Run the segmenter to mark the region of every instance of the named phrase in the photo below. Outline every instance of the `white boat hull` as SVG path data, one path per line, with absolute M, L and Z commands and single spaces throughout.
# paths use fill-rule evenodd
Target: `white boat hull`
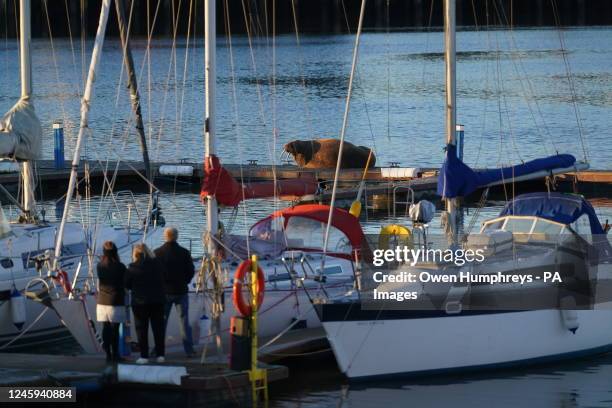
M 423 374 L 456 370 L 495 367 L 566 358 L 606 351 L 612 347 L 612 310 L 591 310 L 577 311 L 579 327 L 575 334 L 566 328 L 560 310 L 540 310 L 532 311 L 482 314 L 388 320 L 338 321 L 322 322 L 341 371 L 350 378 L 360 378 L 399 374 Z
M 309 298 L 323 295 L 321 284 L 312 280 L 303 281 L 309 291 L 297 287 L 292 279 L 281 277 L 285 270 L 281 260 L 265 260 L 259 263 L 268 278 L 264 299 L 259 311 L 258 332 L 260 338 L 265 339 L 273 337 L 284 331 L 296 320 L 300 320 L 300 327 L 315 328 L 322 326 Z M 56 309 L 71 330 L 72 334 L 85 352 L 94 353 L 101 351 L 100 342 L 101 324 L 95 321 L 96 300 L 94 294 L 88 294 L 80 299 L 72 300 L 67 298 L 55 299 L 53 303 Z M 331 257 L 327 260 L 326 269 L 335 271 L 323 285 L 326 295 L 331 298 L 344 295 L 352 289 L 354 285 L 351 261 Z M 194 344 L 201 345 L 213 340 L 210 332 L 200 332 L 199 318 L 205 313 L 210 319 L 211 301 L 200 292 L 191 291 L 189 295 L 189 321 L 191 325 Z M 223 311 L 220 318 L 222 340 L 224 347 L 228 347 L 231 316 L 241 316 L 232 303 L 232 281 L 226 281 L 223 299 Z M 166 348 L 170 351 L 182 350 L 182 340 L 177 312 L 173 309 L 169 317 L 166 333 Z M 132 329 L 128 341 L 137 342 L 135 333 Z M 190 286 L 194 289 L 198 284 L 196 275 Z M 149 344 L 154 344 L 151 330 Z M 85 312 L 81 299 L 84 299 L 86 306 Z M 86 314 L 91 321 L 87 322 Z M 131 315 L 131 322 L 135 321 Z
M 0 239 L 0 259 L 10 259 L 13 266 L 9 268 L 0 267 L 0 291 L 6 296 L 14 284 L 18 291 L 23 292 L 32 280 L 40 277 L 32 262 L 27 261 L 36 255 L 53 248 L 57 225 L 52 223 L 39 225 L 17 224 L 12 226 L 13 234 Z M 56 312 L 40 303 L 32 300 L 26 300 L 26 321 L 20 330 L 12 323 L 10 299 L 0 300 L 0 351 L 12 351 L 41 349 L 50 345 L 64 343 L 72 337 Z M 88 241 L 81 224 L 69 223 L 66 227 L 64 245 L 73 255 L 66 257 L 62 263 L 62 269 L 66 271 L 72 283 L 76 272 L 80 267 L 80 278 L 87 277 L 89 265 L 88 257 L 85 252 Z M 135 229 L 117 228 L 109 226 L 100 226 L 90 238 L 96 244 L 95 253 L 100 255 L 103 242 L 109 240 L 116 242 L 122 259 L 130 259 L 132 245 L 142 239 L 142 231 Z M 147 242 L 158 242 L 162 230 L 158 228 L 150 231 L 147 237 Z M 43 288 L 40 283 L 36 283 L 28 289 L 35 291 Z M 90 309 L 95 314 L 95 309 Z

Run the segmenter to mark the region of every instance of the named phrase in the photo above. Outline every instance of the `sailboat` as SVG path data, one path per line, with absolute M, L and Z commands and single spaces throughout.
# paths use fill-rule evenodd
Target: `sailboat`
M 200 196 L 206 206 L 207 226 L 205 235 L 207 258 L 219 263 L 215 278 L 223 295 L 216 297 L 217 304 L 231 298 L 233 279 L 227 276 L 234 273 L 240 262 L 255 254 L 265 277 L 265 297 L 259 313 L 258 332 L 261 337 L 268 338 L 282 334 L 297 324 L 302 328 L 320 328 L 320 322 L 310 303 L 310 297 L 322 292 L 332 297 L 336 294 L 342 294 L 354 287 L 354 263 L 360 258 L 361 247 L 366 240 L 358 219 L 348 212 L 340 209 L 332 209 L 335 217 L 331 223 L 328 217 L 331 207 L 319 204 L 298 205 L 276 211 L 250 227 L 246 236 L 219 234 L 218 205 L 236 206 L 243 200 L 268 197 L 303 197 L 317 193 L 317 184 L 313 179 L 277 180 L 272 182 L 240 184 L 223 168 L 215 151 L 216 121 L 216 45 L 215 2 L 207 0 L 205 8 L 205 107 L 206 111 L 205 137 L 204 177 Z M 216 333 L 227 341 L 231 316 L 239 314 L 236 306 L 223 304 L 218 310 Z M 323 234 L 327 229 L 331 229 L 333 237 L 328 251 L 321 245 Z M 196 305 L 199 294 L 194 290 L 190 295 L 191 303 Z M 202 286 L 197 277 L 190 287 L 197 288 Z M 209 337 L 208 333 L 199 333 L 202 338 Z
M 320 322 L 309 301 L 312 292 L 325 291 L 327 295 L 342 294 L 354 286 L 354 261 L 359 258 L 361 246 L 365 239 L 358 219 L 344 210 L 334 209 L 335 216 L 331 227 L 333 238 L 329 243 L 330 251 L 323 251 L 320 242 L 328 221 L 329 206 L 314 204 L 297 206 L 277 211 L 252 226 L 247 236 L 226 236 L 220 240 L 218 233 L 217 200 L 226 205 L 235 205 L 243 199 L 276 196 L 302 196 L 314 193 L 317 187 L 316 182 L 307 179 L 245 186 L 238 185 L 220 164 L 214 150 L 215 128 L 215 50 L 216 44 L 215 1 L 206 1 L 205 14 L 206 130 L 205 135 L 206 156 L 205 161 L 205 178 L 201 194 L 207 205 L 207 252 L 209 257 L 196 266 L 201 272 L 209 265 L 207 261 L 225 252 L 225 257 L 216 273 L 221 281 L 221 302 L 231 298 L 232 280 L 224 278 L 236 269 L 240 260 L 245 258 L 249 252 L 259 254 L 259 264 L 266 276 L 266 292 L 264 302 L 260 309 L 259 332 L 261 336 L 270 338 L 286 331 L 294 325 L 311 328 L 320 326 Z M 52 297 L 49 306 L 57 313 L 85 352 L 94 353 L 101 350 L 96 322 L 90 317 L 95 305 L 95 285 L 88 290 L 81 290 Z M 206 276 L 199 272 L 189 285 L 190 316 L 196 344 L 210 340 L 213 333 L 200 329 L 199 321 L 203 312 L 211 313 L 204 305 L 210 300 L 205 298 Z M 84 98 L 80 130 L 86 127 L 89 104 L 96 69 L 100 58 L 111 0 L 103 0 Z M 116 241 L 122 259 L 130 259 L 129 250 L 135 241 L 152 239 L 156 225 L 150 224 L 151 231 L 131 230 L 128 242 Z M 239 312 L 233 307 L 222 304 L 217 306 L 219 327 L 217 333 L 223 341 L 228 341 L 230 318 Z M 166 346 L 171 349 L 182 344 L 177 319 L 170 319 L 167 328 Z M 54 271 L 66 267 L 67 263 L 54 258 L 50 269 Z M 55 249 L 57 254 L 60 245 L 65 246 L 68 235 L 59 233 Z M 68 189 L 68 197 L 72 196 L 74 188 L 73 172 Z M 78 141 L 73 163 L 78 164 Z M 62 222 L 67 219 L 69 207 L 65 207 Z M 325 268 L 316 267 L 326 258 Z
M 490 275 L 509 276 L 528 272 L 535 275 L 568 268 L 563 289 L 534 277 L 534 282 L 520 285 L 511 282 L 497 285 L 468 283 L 429 284 L 421 280 L 409 282 L 399 280 L 380 283 L 367 279 L 362 271 L 361 292 L 342 299 L 319 300 L 315 306 L 340 369 L 350 379 L 439 373 L 519 365 L 545 361 L 554 361 L 612 350 L 612 299 L 602 288 L 609 284 L 612 272 L 612 248 L 592 207 L 582 196 L 547 192 L 521 195 L 509 201 L 498 217 L 485 221 L 479 233 L 468 235 L 462 247 L 458 241 L 457 210 L 459 199 L 478 189 L 519 179 L 529 179 L 572 169 L 584 169 L 588 165 L 577 162 L 572 155 L 559 155 L 511 167 L 481 172 L 473 171 L 457 157 L 455 142 L 455 0 L 445 0 L 445 17 L 446 107 L 446 157 L 438 178 L 438 193 L 446 202 L 446 211 L 443 215 L 447 222 L 451 248 L 487 250 L 486 259 L 463 266 L 444 260 L 414 262 L 402 265 L 390 271 L 389 275 L 457 276 L 468 272 L 480 280 L 491 279 Z M 393 301 L 373 302 L 373 290 L 391 293 L 411 293 L 420 300 L 415 306 L 399 306 Z M 528 300 L 542 300 L 541 291 L 552 296 L 550 303 L 531 305 Z M 421 249 L 431 249 L 426 244 Z
M 33 105 L 30 44 L 31 40 L 30 27 L 31 12 L 29 0 L 20 0 L 20 45 L 21 99 L 3 118 L 0 125 L 0 154 L 3 158 L 21 162 L 21 173 L 23 196 L 22 203 L 12 200 L 21 210 L 22 214 L 18 222 L 11 224 L 0 210 L 0 256 L 1 260 L 0 281 L 0 349 L 8 350 L 38 347 L 44 344 L 64 341 L 71 336 L 65 325 L 68 316 L 59 312 L 63 301 L 77 299 L 82 290 L 95 285 L 87 272 L 101 252 L 104 241 L 111 240 L 115 242 L 122 256 L 127 259 L 134 243 L 155 235 L 157 227 L 146 222 L 142 225 L 99 225 L 89 226 L 69 220 L 71 202 L 77 182 L 81 144 L 88 125 L 87 121 L 93 86 L 93 80 L 102 42 L 96 42 L 86 88 L 82 99 L 81 124 L 75 150 L 67 197 L 61 222 L 48 222 L 37 210 L 34 192 L 35 188 L 33 172 L 35 160 L 39 159 L 42 140 L 42 130 Z M 85 313 L 78 327 L 90 327 L 90 317 Z M 106 22 L 108 12 L 100 17 Z M 26 302 L 25 295 L 31 297 Z

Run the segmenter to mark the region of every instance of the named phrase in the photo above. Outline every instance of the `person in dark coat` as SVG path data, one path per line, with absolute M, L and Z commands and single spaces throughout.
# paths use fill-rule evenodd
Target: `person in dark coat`
M 164 312 L 165 297 L 163 285 L 163 266 L 153 255 L 147 246 L 141 243 L 134 246 L 132 256 L 133 261 L 129 266 L 126 274 L 125 285 L 131 292 L 131 304 L 135 321 L 135 325 L 140 351 L 140 357 L 135 363 L 140 364 L 145 364 L 149 362 L 149 346 L 148 339 L 149 325 L 151 325 L 155 345 L 156 361 L 162 364 L 165 360 L 165 335 Z
M 165 314 L 166 326 L 173 305 L 175 305 L 180 321 L 180 329 L 185 353 L 189 356 L 194 355 L 192 331 L 189 321 L 189 308 L 188 285 L 193 278 L 195 271 L 193 260 L 189 251 L 177 244 L 178 232 L 175 228 L 169 227 L 164 230 L 165 243 L 154 251 L 157 259 L 163 263 L 165 272 L 164 281 L 164 285 L 166 297 Z
M 124 280 L 126 271 L 126 267 L 120 261 L 116 245 L 111 241 L 106 241 L 103 245 L 103 253 L 100 261 L 97 265 L 98 285 L 98 291 L 96 313 L 97 320 L 103 323 L 102 335 L 103 343 L 103 348 L 106 353 L 106 358 L 107 362 L 114 361 L 120 361 L 119 342 L 119 332 L 120 324 L 126 320 Z

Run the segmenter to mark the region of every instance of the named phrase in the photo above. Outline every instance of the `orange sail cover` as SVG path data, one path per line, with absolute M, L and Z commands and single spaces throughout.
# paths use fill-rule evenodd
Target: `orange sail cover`
M 200 196 L 202 200 L 207 197 L 215 196 L 219 204 L 227 206 L 236 206 L 243 200 L 247 199 L 273 197 L 290 198 L 294 198 L 316 193 L 317 189 L 317 183 L 315 179 L 311 178 L 301 178 L 289 180 L 281 180 L 265 182 L 258 182 L 242 184 L 238 183 L 221 164 L 217 156 L 212 155 L 204 162 L 204 174 Z

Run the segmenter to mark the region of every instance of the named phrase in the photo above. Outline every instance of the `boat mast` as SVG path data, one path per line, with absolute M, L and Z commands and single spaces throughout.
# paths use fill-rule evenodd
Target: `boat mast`
M 210 156 L 215 154 L 214 138 L 216 129 L 215 124 L 216 62 L 216 7 L 215 0 L 205 0 L 205 119 L 205 161 L 210 160 Z M 207 231 L 209 235 L 207 242 L 208 255 L 213 256 L 216 248 L 216 244 L 212 238 L 217 235 L 218 225 L 218 218 L 217 201 L 213 194 L 207 197 Z
M 54 269 L 57 269 L 57 261 L 61 254 L 61 250 L 65 226 L 69 215 L 70 205 L 74 192 L 77 180 L 81 149 L 83 139 L 88 128 L 88 123 L 89 111 L 93 87 L 103 45 L 110 8 L 111 0 L 103 0 L 101 8 L 99 21 L 86 83 L 81 105 L 81 115 L 79 131 L 73 156 L 69 183 L 66 195 L 64 209 L 56 240 L 54 264 Z
M 455 145 L 456 119 L 456 0 L 444 0 L 445 61 L 446 104 L 446 145 Z M 446 209 L 448 216 L 447 222 L 452 238 L 452 243 L 457 243 L 457 217 L 456 213 L 457 207 L 457 203 L 456 198 L 448 198 L 446 201 Z
M 150 187 L 150 192 L 152 189 L 152 178 L 151 169 L 143 121 L 141 110 L 140 97 L 138 90 L 138 86 L 135 72 L 133 59 L 129 42 L 129 38 L 128 25 L 126 19 L 125 4 L 125 0 L 115 0 L 116 11 L 119 30 L 123 51 L 124 63 L 127 73 L 127 79 L 131 102 L 136 124 L 135 125 L 139 137 L 139 141 L 142 153 L 145 170 L 145 174 Z
M 32 90 L 31 60 L 30 46 L 31 42 L 31 4 L 30 0 L 20 0 L 20 65 L 21 87 L 21 100 L 29 100 L 31 96 Z M 36 204 L 34 192 L 33 162 L 28 160 L 23 162 L 21 166 L 22 183 L 23 189 L 23 209 L 26 222 L 34 222 L 36 215 Z

